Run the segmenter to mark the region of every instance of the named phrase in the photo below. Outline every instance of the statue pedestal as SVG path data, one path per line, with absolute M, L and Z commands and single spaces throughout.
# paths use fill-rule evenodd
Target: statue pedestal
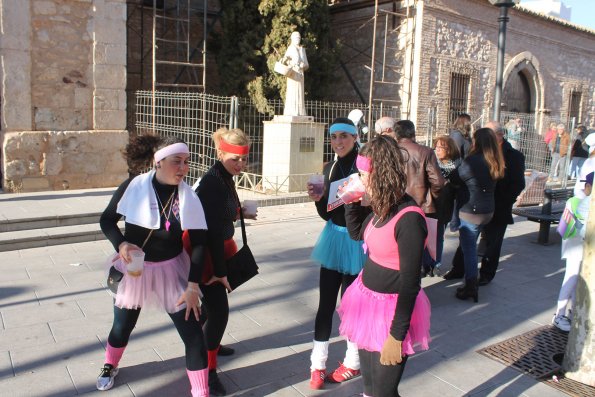
M 294 192 L 306 190 L 306 185 L 309 175 L 322 172 L 323 161 L 324 135 L 325 124 L 314 122 L 312 116 L 275 116 L 273 120 L 264 122 L 263 150 L 263 179 L 262 184 L 264 189 L 279 192 Z

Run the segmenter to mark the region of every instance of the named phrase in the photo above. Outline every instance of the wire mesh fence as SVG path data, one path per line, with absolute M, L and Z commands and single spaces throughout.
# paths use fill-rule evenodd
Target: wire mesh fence
M 279 175 L 263 175 L 264 137 L 264 122 L 272 119 L 275 114 L 283 114 L 283 102 L 279 100 L 269 100 L 267 104 L 268 113 L 259 111 L 254 103 L 248 98 L 228 97 L 197 93 L 183 92 L 136 91 L 136 130 L 137 134 L 154 133 L 163 136 L 178 136 L 188 143 L 191 152 L 190 169 L 187 179 L 188 183 L 193 184 L 215 163 L 216 157 L 211 134 L 220 127 L 236 127 L 242 129 L 251 140 L 251 149 L 246 170 L 235 180 L 241 198 L 257 198 L 262 205 L 288 204 L 307 200 L 304 183 L 300 184 L 306 175 L 280 171 Z M 323 146 L 320 170 L 324 163 L 332 160 L 334 156 L 328 135 L 328 127 L 336 117 L 347 117 L 352 109 L 361 109 L 364 113 L 371 112 L 373 121 L 385 115 L 396 117 L 396 110 L 374 106 L 370 109 L 360 103 L 350 103 L 315 101 L 306 101 L 307 114 L 313 117 L 316 122 L 325 124 L 322 142 L 315 142 Z M 289 192 L 282 188 L 287 185 L 302 187 Z M 361 136 L 363 142 L 367 141 L 367 136 Z

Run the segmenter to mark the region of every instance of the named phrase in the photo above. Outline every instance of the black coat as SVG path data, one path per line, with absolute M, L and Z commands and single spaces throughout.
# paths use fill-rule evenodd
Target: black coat
M 523 154 L 519 151 L 513 148 L 509 142 L 503 141 L 502 148 L 505 164 L 505 173 L 503 178 L 497 181 L 494 193 L 495 203 L 495 209 L 491 223 L 508 224 L 513 224 L 512 211 L 512 207 L 518 196 L 525 187 L 525 180 L 524 176 L 525 168 L 525 159 Z

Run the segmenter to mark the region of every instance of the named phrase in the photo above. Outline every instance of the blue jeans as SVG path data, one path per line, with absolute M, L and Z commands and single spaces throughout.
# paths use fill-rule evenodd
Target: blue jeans
M 477 278 L 478 274 L 477 245 L 477 241 L 483 225 L 478 225 L 468 222 L 460 218 L 459 238 L 461 250 L 462 250 L 464 259 L 465 280 Z

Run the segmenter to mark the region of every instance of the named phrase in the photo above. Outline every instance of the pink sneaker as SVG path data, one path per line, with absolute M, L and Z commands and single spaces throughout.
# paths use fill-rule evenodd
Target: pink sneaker
M 323 388 L 324 383 L 326 376 L 326 370 L 322 370 L 314 369 L 316 370 L 311 370 L 310 387 L 312 389 L 318 390 Z
M 354 378 L 361 374 L 360 370 L 357 370 L 349 368 L 340 363 L 340 365 L 330 376 L 329 380 L 336 383 L 340 383 Z

